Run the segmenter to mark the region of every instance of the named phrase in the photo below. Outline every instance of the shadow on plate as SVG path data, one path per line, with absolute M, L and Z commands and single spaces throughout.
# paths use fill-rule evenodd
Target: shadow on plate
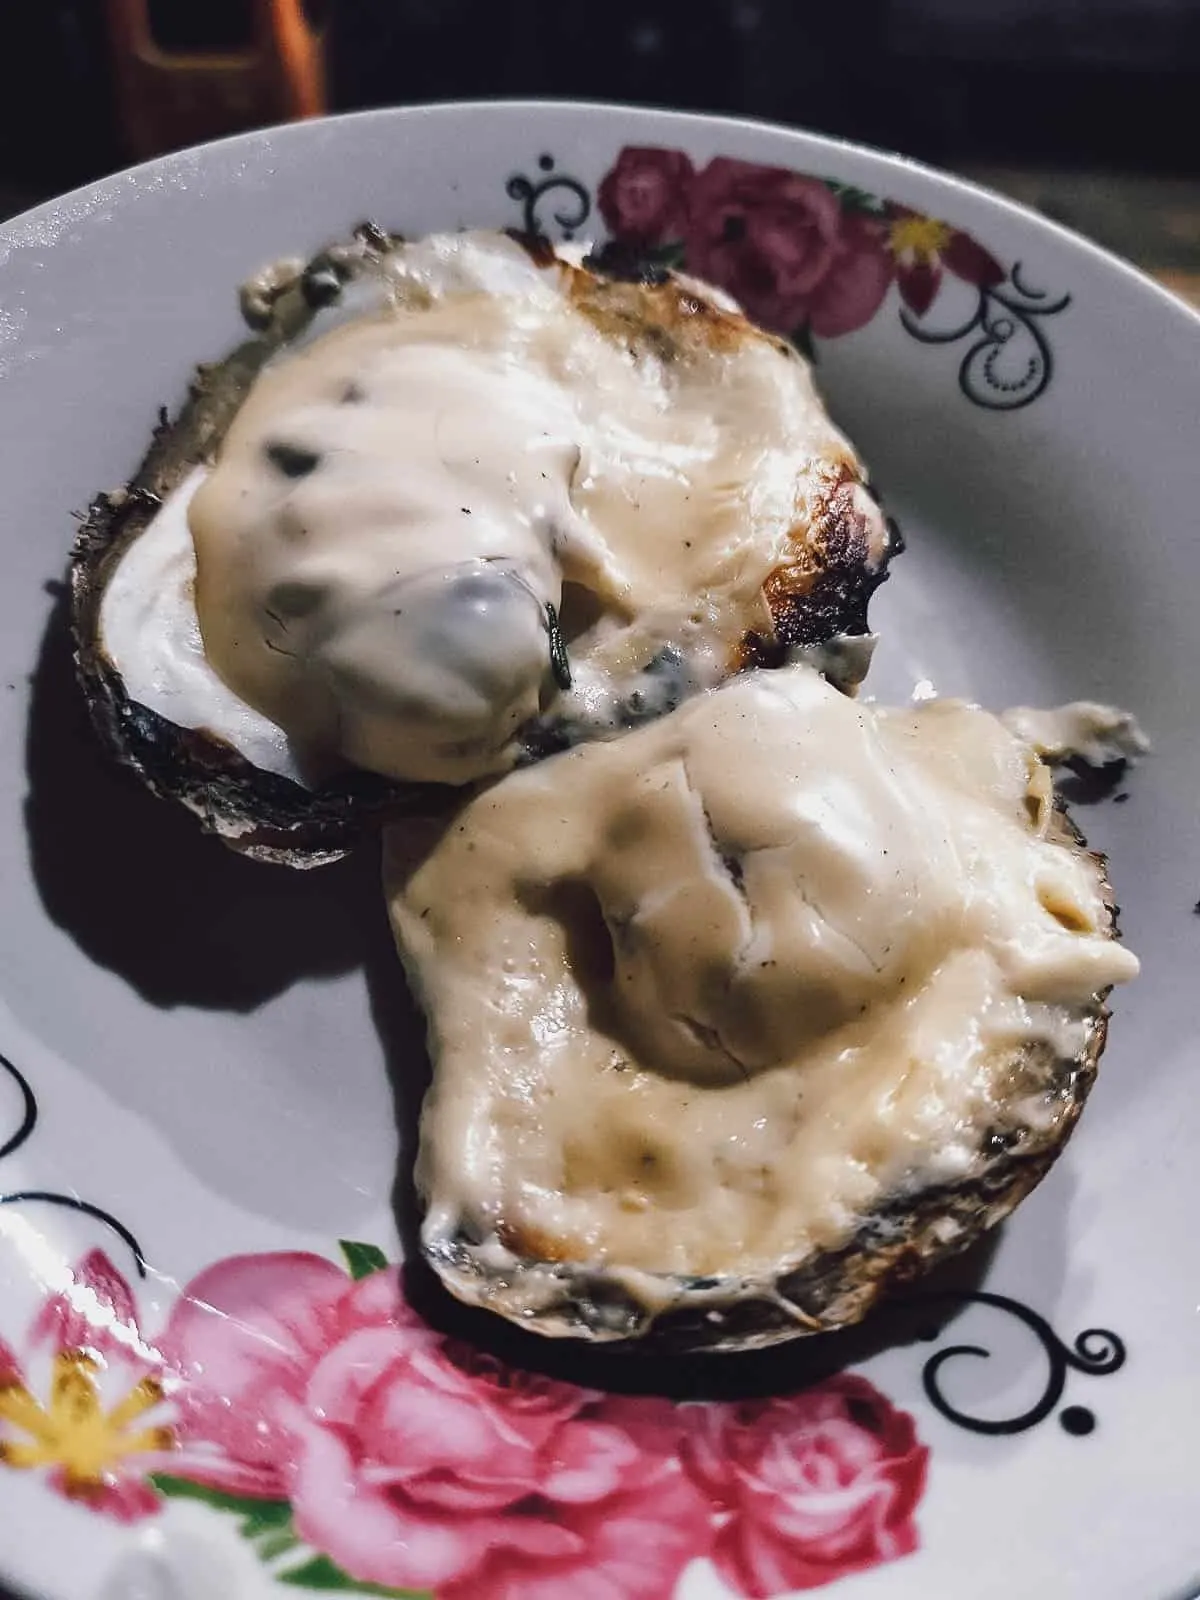
M 386 922 L 381 916 L 365 967 L 372 1015 L 384 1047 L 397 1130 L 398 1155 L 392 1202 L 403 1251 L 405 1298 L 432 1327 L 512 1366 L 606 1392 L 668 1396 L 676 1400 L 729 1399 L 793 1393 L 890 1350 L 918 1345 L 913 1368 L 921 1370 L 949 1327 L 974 1304 L 986 1281 L 1005 1230 L 998 1228 L 855 1327 L 840 1333 L 801 1338 L 765 1350 L 736 1355 L 673 1355 L 635 1345 L 590 1345 L 581 1340 L 544 1338 L 454 1299 L 419 1255 L 420 1204 L 413 1177 L 420 1107 L 430 1075 L 420 1014 L 401 979 Z M 1066 1228 L 1074 1185 L 1067 1167 L 1060 1164 L 1052 1178 L 1058 1193 L 1036 1233 L 1026 1230 L 1026 1248 L 1018 1259 L 1019 1281 L 1005 1283 L 1011 1294 L 1024 1295 L 1034 1312 L 1054 1323 L 1057 1298 L 1067 1275 Z M 1045 1352 L 1025 1328 L 1023 1342 L 1002 1360 L 971 1363 L 969 1406 L 982 1417 L 1004 1409 L 1013 1382 L 1041 1383 Z M 990 1315 L 1011 1324 L 1012 1319 L 993 1307 Z
M 422 1023 L 398 964 L 382 900 L 376 851 L 366 848 L 344 863 L 307 872 L 271 869 L 239 857 L 202 832 L 183 809 L 157 800 L 107 757 L 94 733 L 74 677 L 65 598 L 60 595 L 50 613 L 33 682 L 28 730 L 26 826 L 34 875 L 45 909 L 93 961 L 120 975 L 150 1004 L 250 1011 L 305 976 L 329 976 L 363 967 L 372 1015 L 385 1052 L 399 1147 L 392 1201 L 407 1261 L 406 1282 L 410 1302 L 433 1325 L 515 1365 L 600 1389 L 692 1399 L 791 1392 L 897 1346 L 938 1337 L 984 1280 L 999 1239 L 995 1233 L 930 1277 L 911 1298 L 885 1306 L 857 1328 L 735 1356 L 670 1356 L 638 1349 L 541 1338 L 453 1300 L 420 1260 L 417 1244 L 419 1208 L 412 1177 L 419 1110 L 429 1077 Z M 1065 1263 L 1061 1224 L 1039 1251 L 1039 1279 L 1049 1286 L 1061 1283 Z
M 48 619 L 32 684 L 26 747 L 28 785 L 25 818 L 33 874 L 46 912 L 94 962 L 120 975 L 152 1004 L 250 1011 L 304 976 L 333 976 L 362 964 L 379 898 L 374 862 L 352 859 L 308 872 L 272 869 L 236 855 L 218 841 L 202 834 L 196 820 L 181 807 L 158 800 L 107 756 L 93 730 L 74 675 L 66 596 L 59 595 Z
M 431 1326 L 513 1366 L 593 1388 L 619 1393 L 664 1395 L 678 1400 L 727 1399 L 794 1392 L 891 1349 L 939 1341 L 948 1327 L 970 1306 L 985 1283 L 1005 1229 L 999 1227 L 915 1285 L 909 1294 L 882 1306 L 862 1324 L 840 1333 L 800 1338 L 766 1350 L 736 1355 L 672 1355 L 633 1345 L 594 1346 L 576 1339 L 550 1339 L 525 1331 L 491 1313 L 463 1305 L 450 1295 L 421 1257 L 419 1245 L 420 1203 L 414 1180 L 420 1107 L 431 1076 L 421 1015 L 402 978 L 386 918 L 376 910 L 365 966 L 372 1019 L 384 1047 L 399 1146 L 391 1203 L 403 1250 L 405 1295 L 410 1304 Z M 1067 1165 L 1060 1163 L 1051 1178 L 1059 1193 L 1033 1236 L 1027 1229 L 1017 1294 L 1024 1293 L 1040 1315 L 1054 1321 L 1055 1304 L 1068 1270 L 1066 1229 L 1074 1183 Z M 982 1412 L 1012 1384 L 1013 1368 L 1008 1361 L 975 1365 L 970 1402 Z M 1045 1359 L 1032 1342 L 1025 1355 L 1034 1364 Z
M 409 1255 L 405 1270 L 406 1298 L 438 1330 L 489 1352 L 508 1364 L 588 1387 L 622 1393 L 664 1395 L 677 1400 L 730 1399 L 793 1393 L 893 1348 L 936 1339 L 983 1282 L 999 1241 L 994 1233 L 926 1278 L 911 1296 L 884 1305 L 860 1325 L 842 1332 L 800 1338 L 765 1350 L 736 1354 L 668 1354 L 625 1345 L 593 1346 L 571 1339 L 546 1339 L 455 1301 L 415 1252 Z
M 435 1329 L 509 1365 L 596 1390 L 632 1395 L 665 1396 L 676 1401 L 736 1401 L 794 1394 L 891 1351 L 903 1351 L 908 1374 L 900 1389 L 910 1394 L 923 1385 L 927 1403 L 954 1427 L 941 1436 L 940 1453 L 977 1460 L 979 1435 L 1018 1435 L 1055 1415 L 1068 1434 L 1086 1434 L 1096 1426 L 1096 1413 L 1073 1400 L 1060 1409 L 1071 1373 L 1100 1376 L 1120 1370 L 1126 1354 L 1118 1329 L 1056 1327 L 1058 1301 L 1067 1277 L 1066 1230 L 1072 1179 L 1043 1211 L 1040 1228 L 1024 1230 L 1022 1250 L 1004 1272 L 1004 1291 L 987 1282 L 1004 1230 L 997 1229 L 874 1312 L 862 1324 L 838 1333 L 801 1338 L 761 1351 L 738 1354 L 673 1355 L 636 1346 L 590 1346 L 574 1339 L 548 1340 L 454 1301 L 423 1262 L 412 1254 L 403 1274 L 407 1300 Z M 962 1337 L 952 1327 L 962 1316 L 968 1319 Z

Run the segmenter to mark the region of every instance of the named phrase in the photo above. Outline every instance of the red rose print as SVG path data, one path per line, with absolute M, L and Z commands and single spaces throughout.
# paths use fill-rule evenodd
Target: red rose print
M 911 1417 L 891 1405 L 865 1378 L 844 1374 L 794 1397 L 691 1408 L 691 1426 L 683 1448 L 689 1470 L 720 1507 L 713 1559 L 726 1582 L 739 1594 L 757 1600 L 815 1587 L 913 1551 L 918 1543 L 913 1513 L 923 1491 L 929 1451 L 919 1444 Z
M 677 239 L 683 234 L 694 169 L 690 158 L 681 151 L 626 146 L 601 183 L 597 195 L 599 210 L 612 235 L 631 244 L 650 245 Z
M 731 293 L 751 319 L 788 336 L 807 324 L 818 336 L 833 337 L 864 326 L 878 310 L 893 276 L 895 262 L 888 250 L 886 222 L 862 213 L 847 213 L 826 183 L 788 171 L 720 157 L 709 163 L 692 186 L 686 245 L 687 270 Z
M 947 271 L 982 290 L 1001 284 L 1007 275 L 1000 263 L 969 234 L 892 202 L 885 205 L 845 196 L 823 181 L 787 170 L 718 156 L 696 174 L 689 157 L 680 150 L 626 147 L 598 187 L 599 209 L 614 239 L 637 248 L 679 239 L 687 272 L 729 293 L 753 321 L 792 339 L 803 332 L 830 339 L 865 326 L 879 309 L 894 279 L 906 306 L 919 317 L 929 310 Z

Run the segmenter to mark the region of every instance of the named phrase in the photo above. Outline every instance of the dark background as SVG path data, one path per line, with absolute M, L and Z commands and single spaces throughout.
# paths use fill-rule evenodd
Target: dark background
M 603 0 L 312 0 L 306 9 L 327 21 L 331 105 L 338 109 L 444 98 L 529 95 L 606 98 L 756 115 L 898 149 L 946 165 L 985 161 L 1196 173 L 1200 168 L 1196 107 L 1200 83 L 1200 7 L 1190 0 Z M 0 168 L 6 181 L 38 192 L 71 185 L 109 170 L 123 159 L 111 104 L 104 0 L 0 0 Z M 250 39 L 251 0 L 144 0 L 157 38 L 167 51 L 235 46 Z
M 1090 233 L 1190 292 L 1199 284 L 1200 219 L 1200 0 L 588 0 L 303 0 L 312 19 L 324 27 L 328 107 L 334 110 L 448 98 L 523 96 L 602 98 L 759 116 L 900 151 L 982 179 Z M 108 16 L 123 0 L 0 0 L 0 217 L 131 162 L 117 113 Z M 145 8 L 157 43 L 169 54 L 237 48 L 251 39 L 252 12 L 270 0 L 124 0 Z

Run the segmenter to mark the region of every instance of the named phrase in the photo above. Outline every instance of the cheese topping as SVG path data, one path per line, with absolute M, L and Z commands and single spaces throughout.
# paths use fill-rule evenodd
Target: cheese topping
M 465 235 L 400 246 L 377 267 L 373 303 L 360 292 L 352 318 L 288 351 L 261 374 L 188 508 L 197 561 L 195 601 L 206 654 L 222 680 L 304 752 L 399 777 L 459 783 L 509 768 L 520 751 L 516 734 L 538 717 L 612 729 L 669 677 L 659 709 L 729 673 L 746 632 L 773 630 L 763 585 L 782 569 L 805 578 L 811 532 L 839 493 L 862 548 L 849 554 L 866 566 L 883 563 L 888 537 L 844 438 L 826 418 L 804 361 L 688 285 L 612 284 L 566 262 L 538 263 L 504 236 Z M 567 641 L 573 684 L 552 661 L 557 616 Z
M 1119 761 L 1131 761 L 1148 753 L 1151 743 L 1133 715 L 1114 706 L 1080 700 L 1050 710 L 1016 706 L 1003 714 L 1003 722 L 1016 736 L 1028 743 L 1049 763 L 1057 765 L 1076 760 L 1097 768 Z
M 128 697 L 181 727 L 212 731 L 258 768 L 303 783 L 300 767 L 283 730 L 246 704 L 217 676 L 205 654 L 194 603 L 195 554 L 186 516 L 191 500 L 207 473 L 197 467 L 168 498 L 147 529 L 131 545 L 117 566 L 101 600 L 100 629 L 104 650 L 119 671 Z
M 431 844 L 397 828 L 388 838 L 388 895 L 399 944 L 426 1007 L 437 1074 L 424 1115 L 419 1180 L 428 1201 L 427 1239 L 491 1241 L 514 1256 L 689 1274 L 763 1270 L 845 1240 L 880 1195 L 970 1173 L 986 1133 L 1056 1108 L 1047 1055 L 1071 1057 L 1082 1046 L 1092 997 L 1137 972 L 1137 960 L 1113 940 L 1096 862 L 1053 837 L 1050 775 L 1032 751 L 987 713 L 952 700 L 896 710 L 856 705 L 803 666 L 745 676 L 617 742 L 584 746 L 512 776 L 471 801 Z

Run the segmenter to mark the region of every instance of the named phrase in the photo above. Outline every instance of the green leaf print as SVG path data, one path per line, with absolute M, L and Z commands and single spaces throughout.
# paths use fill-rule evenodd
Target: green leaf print
M 344 1240 L 340 1240 L 339 1244 L 351 1276 L 356 1280 L 361 1280 L 389 1266 L 387 1256 L 376 1246 L 366 1243 Z

